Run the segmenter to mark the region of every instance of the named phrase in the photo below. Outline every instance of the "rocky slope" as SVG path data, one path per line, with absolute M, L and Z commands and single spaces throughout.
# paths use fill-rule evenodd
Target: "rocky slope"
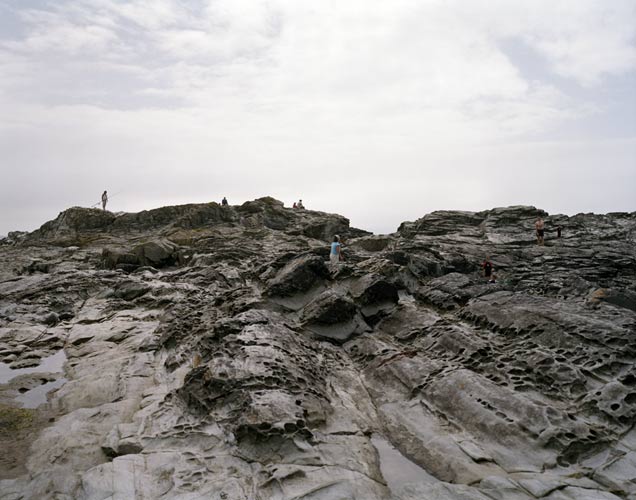
M 269 197 L 234 207 L 207 204 L 170 207 L 134 214 L 117 215 L 93 209 L 71 208 L 33 233 L 11 233 L 0 246 L 0 499 L 69 499 L 410 500 L 602 500 L 636 498 L 636 214 L 550 216 L 532 207 L 510 207 L 481 212 L 437 212 L 404 224 L 392 235 L 376 236 L 351 228 L 344 216 L 288 209 Z M 344 238 L 346 259 L 334 273 L 326 265 L 329 242 L 335 233 Z M 545 216 L 548 228 L 545 246 L 536 246 L 532 226 L 538 213 Z M 496 283 L 486 283 L 479 266 L 488 254 L 495 264 Z M 563 225 L 563 238 L 556 240 L 552 227 Z

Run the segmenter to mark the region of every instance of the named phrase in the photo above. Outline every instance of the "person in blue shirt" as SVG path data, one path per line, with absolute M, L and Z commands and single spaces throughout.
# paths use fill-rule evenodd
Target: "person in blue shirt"
M 331 242 L 330 261 L 330 266 L 332 270 L 336 270 L 339 262 L 341 258 L 341 246 L 339 236 L 335 235 L 332 244 Z

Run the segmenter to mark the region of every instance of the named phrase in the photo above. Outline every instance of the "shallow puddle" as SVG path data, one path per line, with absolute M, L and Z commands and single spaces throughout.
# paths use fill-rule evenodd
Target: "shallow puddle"
M 378 435 L 374 435 L 371 440 L 379 454 L 381 472 L 387 483 L 387 485 L 392 492 L 398 491 L 405 483 L 422 482 L 430 484 L 440 482 L 436 478 L 407 458 L 384 438 Z
M 15 401 L 21 403 L 23 408 L 35 408 L 47 402 L 47 394 L 52 390 L 60 388 L 66 383 L 67 379 L 61 378 L 38 386 L 15 398 Z
M 63 371 L 63 365 L 67 358 L 63 348 L 49 357 L 43 358 L 38 366 L 25 368 L 11 369 L 7 364 L 0 362 L 0 384 L 5 384 L 17 376 L 26 374 L 37 373 L 58 373 Z

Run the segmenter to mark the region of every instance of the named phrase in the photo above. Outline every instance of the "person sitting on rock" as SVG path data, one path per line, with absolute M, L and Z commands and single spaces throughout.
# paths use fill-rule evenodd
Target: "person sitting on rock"
M 106 206 L 108 201 L 108 197 L 106 189 L 102 194 L 101 199 L 103 210 L 106 210 Z
M 302 202 L 302 199 L 300 199 L 297 204 L 297 208 L 299 209 L 303 209 L 305 208 Z
M 339 235 L 335 235 L 332 244 L 331 242 L 330 259 L 330 266 L 332 271 L 336 270 L 341 257 L 341 247 Z
M 537 238 L 537 244 L 540 245 L 544 245 L 544 240 L 545 224 L 542 218 L 540 216 L 535 223 L 535 226 Z
M 223 197 L 222 202 L 222 206 L 228 206 L 228 202 L 226 198 L 227 197 Z
M 298 207 L 296 202 L 294 202 L 292 207 L 293 209 L 297 209 Z

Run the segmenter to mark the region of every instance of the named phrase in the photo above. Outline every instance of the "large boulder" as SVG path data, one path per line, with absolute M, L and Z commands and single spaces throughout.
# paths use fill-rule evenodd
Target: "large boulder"
M 141 266 L 148 266 L 159 268 L 176 264 L 179 259 L 179 246 L 168 240 L 159 238 L 139 244 L 132 249 L 118 248 L 107 248 L 103 249 L 101 257 L 103 267 L 107 269 L 121 269 L 127 272 L 133 271 Z
M 94 237 L 102 237 L 104 233 L 108 232 L 117 216 L 111 212 L 93 208 L 73 207 L 59 214 L 57 218 L 44 224 L 38 229 L 24 238 L 27 243 L 37 243 L 44 241 L 49 244 L 64 246 L 89 244 Z
M 320 213 L 321 217 L 316 218 L 308 222 L 304 225 L 302 233 L 308 237 L 318 239 L 325 241 L 332 241 L 335 234 L 336 235 L 341 235 L 347 233 L 349 229 L 349 220 L 346 218 L 338 215 L 326 214 Z
M 315 335 L 333 340 L 339 343 L 346 341 L 354 334 L 361 333 L 370 329 L 361 316 L 355 303 L 348 297 L 340 293 L 329 290 L 324 292 L 305 307 L 302 312 L 302 319 L 304 327 L 310 332 Z
M 280 201 L 270 197 L 264 197 L 256 200 L 245 202 L 237 209 L 241 217 L 240 220 L 243 225 L 249 227 L 265 227 L 277 230 L 284 230 L 289 227 L 293 218 L 293 214 L 284 208 L 284 204 Z
M 6 237 L 0 238 L 0 245 L 14 245 L 19 242 L 25 239 L 29 232 L 21 231 L 10 231 Z
M 140 266 L 140 261 L 138 256 L 124 249 L 116 248 L 106 248 L 102 250 L 101 260 L 103 267 L 107 269 L 121 269 L 128 272 L 134 270 Z
M 305 322 L 310 323 L 316 323 L 329 325 L 349 321 L 356 315 L 356 306 L 354 302 L 345 296 L 330 290 L 323 293 L 304 308 L 302 315 Z
M 178 246 L 170 241 L 165 239 L 158 239 L 149 241 L 136 246 L 133 250 L 133 252 L 138 258 L 141 264 L 156 267 L 162 267 L 175 264 L 178 260 Z
M 358 247 L 366 251 L 373 252 L 379 252 L 387 249 L 393 240 L 390 236 L 380 235 L 370 235 L 372 236 L 367 236 L 356 239 L 350 242 L 350 246 Z
M 321 280 L 329 277 L 329 272 L 323 259 L 315 255 L 305 255 L 293 260 L 283 267 L 269 282 L 265 291 L 267 295 L 285 297 L 305 292 L 318 285 Z
M 369 320 L 375 321 L 376 314 L 389 311 L 399 301 L 398 291 L 395 285 L 386 280 L 384 277 L 374 274 L 367 274 L 354 282 L 351 286 L 350 292 L 356 303 L 360 305 L 362 314 Z

